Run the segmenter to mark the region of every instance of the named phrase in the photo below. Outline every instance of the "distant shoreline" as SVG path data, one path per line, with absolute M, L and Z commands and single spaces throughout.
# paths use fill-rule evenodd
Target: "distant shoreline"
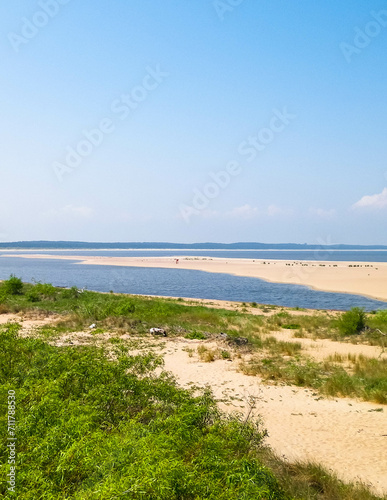
M 205 251 L 218 252 L 239 252 L 243 251 L 250 252 L 303 252 L 382 252 L 387 252 L 387 248 L 348 248 L 333 249 L 325 247 L 304 249 L 306 248 L 297 249 L 295 248 L 238 248 L 240 249 L 232 248 L 140 248 L 82 248 L 78 247 L 74 248 L 44 248 L 32 247 L 28 248 L 16 247 L 0 247 L 0 252 L 22 252 L 26 251 L 30 252 L 43 251 L 47 252 L 54 251 L 62 251 L 66 252 L 71 251 L 109 251 L 113 252 L 120 251 L 184 251 L 201 252 Z

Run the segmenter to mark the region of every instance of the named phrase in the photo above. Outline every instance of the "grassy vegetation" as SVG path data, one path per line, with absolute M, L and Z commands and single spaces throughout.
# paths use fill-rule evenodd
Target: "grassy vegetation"
M 165 373 L 157 377 L 152 374 L 162 360 L 150 355 L 131 357 L 122 350 L 116 350 L 117 361 L 109 361 L 103 352 L 94 347 L 80 348 L 55 348 L 39 340 L 19 338 L 17 324 L 8 324 L 0 332 L 2 351 L 0 369 L 0 388 L 2 407 L 1 429 L 6 429 L 5 413 L 8 389 L 16 392 L 18 455 L 17 482 L 18 498 L 36 500 L 42 498 L 91 498 L 99 499 L 119 497 L 145 499 L 213 498 L 230 499 L 238 498 L 277 499 L 287 498 L 274 476 L 253 454 L 261 445 L 264 433 L 252 423 L 243 424 L 236 419 L 222 419 L 210 394 L 205 391 L 194 398 L 189 391 L 178 389 L 173 379 Z M 5 478 L 7 458 L 5 433 L 1 450 L 2 474 Z M 3 481 L 0 493 L 6 495 L 6 486 Z
M 8 390 L 16 390 L 17 415 L 17 499 L 107 499 L 118 498 L 141 499 L 253 499 L 368 500 L 377 499 L 366 488 L 344 484 L 318 465 L 308 463 L 290 464 L 275 456 L 263 443 L 266 434 L 259 424 L 220 414 L 212 395 L 206 390 L 181 390 L 170 375 L 155 369 L 162 367 L 162 359 L 149 351 L 141 356 L 129 356 L 129 342 L 122 342 L 118 336 L 110 339 L 107 347 L 84 346 L 54 347 L 45 341 L 64 332 L 86 328 L 92 323 L 97 323 L 96 334 L 111 331 L 143 335 L 152 327 L 163 327 L 169 334 L 198 339 L 225 331 L 231 339 L 244 335 L 250 343 L 240 349 L 260 350 L 283 364 L 277 372 L 282 376 L 293 369 L 293 383 L 306 384 L 320 377 L 320 391 L 328 381 L 321 378 L 321 367 L 306 366 L 298 373 L 283 356 L 297 359 L 302 348 L 299 343 L 280 341 L 264 332 L 267 327 L 298 324 L 304 329 L 303 317 L 289 318 L 286 312 L 273 309 L 273 315 L 268 317 L 199 306 L 188 306 L 182 301 L 82 292 L 74 288 L 66 290 L 39 283 L 34 285 L 20 284 L 14 294 L 7 284 L 0 286 L 0 312 L 59 313 L 64 319 L 55 327 L 42 327 L 40 338 L 20 337 L 17 323 L 0 326 L 0 370 L 1 440 L 6 445 L 6 405 Z M 380 365 L 360 356 L 345 361 L 352 363 L 353 376 L 366 380 L 372 368 L 376 379 L 386 372 L 379 372 Z M 235 345 L 231 343 L 229 348 L 210 349 L 200 344 L 198 350 L 207 361 L 232 358 Z M 7 446 L 1 446 L 1 469 L 4 478 L 7 471 Z M 371 316 L 375 328 L 384 327 L 387 319 L 379 313 Z M 7 495 L 4 481 L 0 486 L 0 495 Z M 312 318 L 321 328 L 327 328 L 327 324 Z
M 387 404 L 387 360 L 370 359 L 363 356 L 356 357 L 356 361 L 352 363 L 351 372 L 333 362 L 326 361 L 318 362 L 303 358 L 285 359 L 281 356 L 270 355 L 265 357 L 257 356 L 241 364 L 242 371 L 249 375 L 259 375 L 267 380 L 284 382 L 298 386 L 304 386 L 316 389 L 322 394 L 329 396 L 355 397 L 381 404 Z

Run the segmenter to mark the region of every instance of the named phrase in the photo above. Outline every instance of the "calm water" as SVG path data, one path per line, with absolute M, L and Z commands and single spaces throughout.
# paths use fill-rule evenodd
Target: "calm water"
M 146 257 L 173 256 L 177 255 L 182 256 L 191 256 L 189 255 L 228 258 L 266 259 L 293 260 L 342 261 L 375 262 L 387 262 L 387 250 L 365 251 L 354 250 L 349 251 L 337 250 L 323 250 L 325 249 L 300 251 L 298 250 L 193 250 L 87 250 L 43 250 L 35 249 L 31 251 L 21 250 L 16 253 L 26 254 L 33 253 L 63 255 L 96 256 L 135 257 Z M 14 254 L 15 250 L 8 252 L 0 249 L 0 255 Z
M 90 290 L 106 292 L 113 291 L 123 293 L 201 298 L 251 302 L 280 305 L 290 307 L 346 310 L 355 306 L 363 307 L 367 310 L 386 309 L 387 303 L 378 301 L 355 295 L 321 292 L 312 290 L 304 286 L 269 283 L 259 279 L 179 269 L 159 269 L 113 266 L 81 265 L 74 261 L 31 259 L 0 257 L 0 279 L 7 279 L 11 272 L 29 283 L 34 280 L 51 283 L 58 286 L 86 288 Z M 84 252 L 78 251 L 73 254 L 92 255 L 112 255 L 112 252 Z M 124 252 L 114 252 L 114 255 L 150 255 L 150 252 Z M 206 252 L 202 255 L 220 253 L 229 257 L 229 253 L 239 254 L 247 252 Z M 168 255 L 168 252 L 152 252 L 152 255 Z M 70 252 L 61 252 L 67 256 Z M 176 251 L 169 254 L 176 255 Z

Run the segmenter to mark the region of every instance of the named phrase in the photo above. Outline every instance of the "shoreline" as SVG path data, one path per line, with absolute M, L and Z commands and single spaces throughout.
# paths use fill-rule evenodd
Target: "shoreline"
M 176 255 L 167 257 L 117 257 L 38 254 L 7 254 L 6 257 L 14 257 L 32 259 L 74 260 L 79 265 L 97 265 L 195 270 L 212 273 L 219 273 L 245 277 L 257 278 L 268 282 L 301 285 L 320 291 L 358 295 L 380 301 L 387 302 L 387 263 L 381 262 L 333 261 L 320 261 L 257 259 L 236 259 L 213 257 Z

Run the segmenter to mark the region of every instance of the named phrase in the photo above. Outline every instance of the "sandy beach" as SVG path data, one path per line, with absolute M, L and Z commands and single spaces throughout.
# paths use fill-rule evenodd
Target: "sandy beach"
M 225 273 L 239 276 L 259 278 L 270 282 L 305 285 L 317 290 L 361 295 L 387 302 L 387 263 L 374 262 L 312 261 L 304 261 L 218 258 L 190 256 L 158 257 L 99 257 L 71 256 L 36 254 L 23 255 L 15 253 L 5 255 L 9 257 L 31 258 L 77 260 L 80 265 L 105 265 L 195 270 L 213 273 Z

